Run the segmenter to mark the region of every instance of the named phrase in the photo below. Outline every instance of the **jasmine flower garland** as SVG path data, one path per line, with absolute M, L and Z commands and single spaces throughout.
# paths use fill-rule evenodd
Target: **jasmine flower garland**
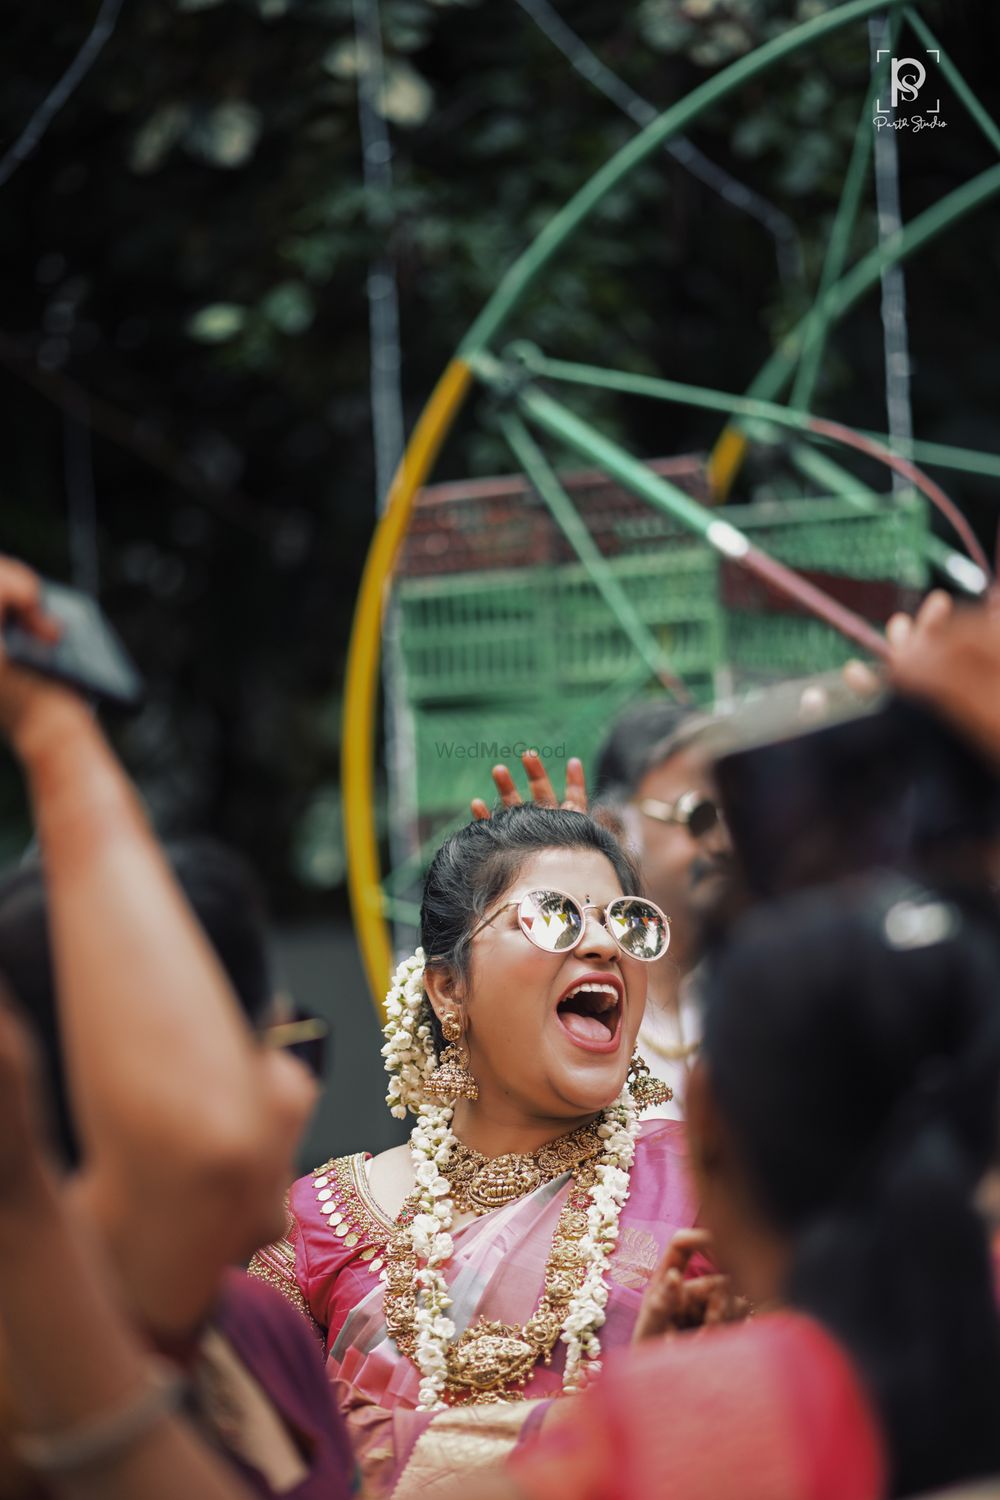
M 420 948 L 396 970 L 386 1001 L 385 1043 L 382 1052 L 390 1079 L 386 1100 L 394 1117 L 404 1119 L 409 1108 L 418 1118 L 409 1141 L 416 1185 L 406 1205 L 407 1221 L 401 1222 L 389 1246 L 389 1264 L 385 1272 L 387 1324 L 398 1344 L 413 1358 L 421 1374 L 418 1410 L 441 1409 L 447 1388 L 458 1385 L 448 1363 L 457 1331 L 447 1312 L 451 1302 L 443 1271 L 453 1252 L 454 1203 L 446 1171 L 457 1143 L 451 1128 L 452 1108 L 428 1100 L 423 1087 L 437 1065 L 428 1004 L 423 986 L 425 955 Z M 627 1197 L 639 1125 L 637 1109 L 626 1087 L 617 1101 L 605 1111 L 596 1131 L 602 1143 L 600 1155 L 590 1163 L 586 1200 L 586 1232 L 574 1241 L 576 1255 L 586 1262 L 586 1271 L 568 1302 L 558 1336 L 567 1347 L 563 1385 L 566 1392 L 580 1389 L 587 1372 L 599 1368 L 600 1344 L 598 1332 L 604 1322 L 608 1293 L 605 1277 L 618 1237 L 620 1214 Z M 533 1364 L 535 1347 L 544 1352 L 532 1325 L 543 1323 L 547 1292 L 534 1317 L 519 1334 Z M 564 1220 L 574 1212 L 568 1203 L 554 1237 L 550 1266 L 567 1250 Z M 460 1342 L 477 1335 L 471 1329 Z

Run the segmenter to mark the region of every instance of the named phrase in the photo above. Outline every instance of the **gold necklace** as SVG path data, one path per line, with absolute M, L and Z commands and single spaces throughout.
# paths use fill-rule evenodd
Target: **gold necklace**
M 544 1290 L 533 1316 L 523 1325 L 508 1325 L 481 1317 L 447 1347 L 446 1399 L 451 1403 L 487 1404 L 511 1399 L 508 1391 L 525 1386 L 539 1361 L 549 1366 L 570 1304 L 587 1273 L 590 1258 L 580 1243 L 587 1234 L 591 1192 L 597 1180 L 597 1161 L 603 1147 L 594 1123 L 523 1158 L 512 1154 L 506 1160 L 533 1162 L 548 1151 L 564 1157 L 562 1166 L 542 1180 L 549 1180 L 567 1169 L 565 1155 L 575 1152 L 574 1181 L 558 1222 L 544 1273 Z M 402 1222 L 413 1217 L 409 1198 L 400 1215 L 400 1226 L 389 1239 L 386 1256 L 384 1311 L 387 1331 L 401 1353 L 416 1362 L 416 1258 L 411 1235 Z M 461 1147 L 480 1163 L 490 1164 L 490 1159 Z M 580 1158 L 585 1143 L 587 1155 Z
M 460 1213 L 470 1212 L 478 1216 L 503 1207 L 599 1154 L 602 1148 L 596 1124 L 592 1122 L 530 1153 L 509 1153 L 489 1158 L 456 1140 L 446 1169 L 455 1210 Z

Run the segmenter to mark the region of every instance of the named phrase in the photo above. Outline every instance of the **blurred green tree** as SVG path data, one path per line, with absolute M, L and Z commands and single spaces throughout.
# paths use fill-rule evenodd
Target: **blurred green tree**
M 379 0 L 387 66 L 378 102 L 393 138 L 395 191 L 383 202 L 364 188 L 357 118 L 357 84 L 373 61 L 355 33 L 353 0 L 124 0 L 112 39 L 33 153 L 0 189 L 0 381 L 4 411 L 2 545 L 65 577 L 86 538 L 89 487 L 94 487 L 102 597 L 150 679 L 149 708 L 122 732 L 122 748 L 164 825 L 204 825 L 242 845 L 268 874 L 279 910 L 303 912 L 338 884 L 339 684 L 354 592 L 375 512 L 368 384 L 367 270 L 379 253 L 391 252 L 401 293 L 403 395 L 408 422 L 505 267 L 559 206 L 636 128 L 571 68 L 522 8 L 494 0 Z M 782 328 L 808 305 L 829 231 L 868 71 L 868 37 L 859 27 L 754 84 L 698 126 L 697 145 L 795 219 L 807 272 L 804 283 L 778 279 L 770 235 L 662 154 L 611 197 L 521 308 L 511 334 L 529 334 L 553 353 L 739 389 L 748 382 Z M 919 433 L 989 445 L 993 351 L 984 335 L 983 309 L 994 308 L 1000 238 L 995 213 L 934 248 L 909 274 Z M 558 13 L 640 95 L 662 108 L 726 62 L 828 4 L 813 0 L 559 0 Z M 98 7 L 52 0 L 7 14 L 0 137 L 9 146 L 81 45 Z M 836 334 L 819 396 L 825 408 L 869 426 L 884 426 L 880 332 L 874 303 Z M 908 214 L 989 163 L 989 149 L 949 100 L 949 131 L 900 143 Z M 647 454 L 701 449 L 717 430 L 704 416 L 590 395 L 578 407 Z M 974 88 L 995 109 L 998 20 L 988 0 L 927 10 Z M 510 467 L 504 449 L 471 410 L 448 446 L 440 472 L 455 475 Z M 24 835 L 23 814 L 10 778 L 0 783 L 0 825 L 9 854 Z M 870 206 L 857 226 L 859 249 L 875 234 Z M 957 498 L 979 502 L 971 483 Z

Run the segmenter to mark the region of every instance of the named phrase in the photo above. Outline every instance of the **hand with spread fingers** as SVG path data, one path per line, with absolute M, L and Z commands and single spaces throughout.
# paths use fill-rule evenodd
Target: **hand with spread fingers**
M 900 623 L 892 640 L 893 650 L 889 665 L 889 681 L 898 692 L 929 704 L 994 761 L 1000 759 L 1000 597 L 992 595 L 984 607 L 955 607 L 947 595 L 930 595 L 914 622 Z M 946 600 L 930 609 L 933 599 Z
M 1000 597 L 994 592 L 982 606 L 956 605 L 952 597 L 940 589 L 927 595 L 914 617 L 900 612 L 889 619 L 885 632 L 891 650 L 884 677 L 859 661 L 848 663 L 844 670 L 845 680 L 863 696 L 870 696 L 886 683 L 905 696 L 921 700 L 940 712 L 992 759 L 1000 759 L 1000 693 Z
M 565 794 L 562 802 L 558 799 L 550 777 L 537 751 L 530 749 L 520 756 L 527 775 L 532 799 L 537 805 L 587 813 L 588 804 L 583 765 L 579 758 L 573 756 L 567 761 Z M 501 804 L 505 807 L 520 805 L 522 800 L 507 765 L 499 764 L 494 766 L 491 773 Z M 474 798 L 471 804 L 472 817 L 477 820 L 489 819 L 492 811 L 482 798 Z
M 653 1274 L 645 1293 L 633 1335 L 633 1342 L 671 1335 L 682 1330 L 699 1328 L 743 1319 L 749 1314 L 749 1303 L 734 1293 L 728 1276 L 717 1273 L 687 1276 L 691 1261 L 697 1255 L 707 1259 L 711 1251 L 711 1237 L 705 1229 L 683 1229 L 675 1234 L 664 1257 Z
M 954 608 L 953 598 L 943 590 L 934 590 L 925 597 L 914 616 L 899 611 L 891 616 L 886 625 L 886 636 L 890 650 L 889 677 L 893 675 L 893 664 L 900 652 L 916 640 L 922 640 L 928 632 L 932 634 L 951 618 Z M 872 698 L 885 684 L 884 672 L 853 658 L 844 665 L 842 676 L 847 685 L 861 697 Z

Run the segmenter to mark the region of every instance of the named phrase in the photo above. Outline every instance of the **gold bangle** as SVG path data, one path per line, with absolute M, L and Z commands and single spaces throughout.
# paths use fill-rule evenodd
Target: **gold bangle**
M 179 1404 L 186 1384 L 178 1373 L 167 1361 L 151 1358 L 146 1365 L 145 1387 L 139 1395 L 122 1406 L 57 1432 L 17 1434 L 13 1439 L 15 1454 L 26 1466 L 42 1474 L 60 1474 L 112 1459 L 141 1439 Z

